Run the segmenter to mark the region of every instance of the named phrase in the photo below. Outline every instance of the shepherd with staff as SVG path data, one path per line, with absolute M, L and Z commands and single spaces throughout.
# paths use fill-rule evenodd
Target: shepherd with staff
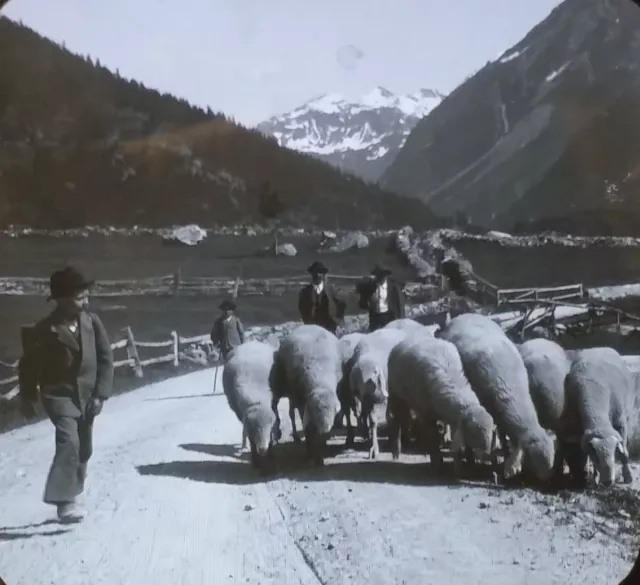
M 243 324 L 236 314 L 237 305 L 235 301 L 231 299 L 224 299 L 219 307 L 223 314 L 216 321 L 211 332 L 211 340 L 214 346 L 219 348 L 220 353 L 223 363 L 227 362 L 229 356 L 234 348 L 244 343 L 245 339 L 245 333 Z M 218 377 L 216 368 L 215 373 L 213 394 L 216 394 L 217 380 Z

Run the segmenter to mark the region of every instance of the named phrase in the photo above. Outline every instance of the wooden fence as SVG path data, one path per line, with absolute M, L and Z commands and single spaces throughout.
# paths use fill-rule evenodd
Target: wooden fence
M 157 342 L 137 341 L 130 326 L 124 329 L 124 338 L 111 344 L 111 348 L 114 352 L 114 368 L 130 367 L 135 376 L 141 378 L 144 374 L 143 369 L 148 366 L 165 363 L 178 367 L 181 360 L 195 361 L 193 357 L 180 351 L 185 346 L 194 345 L 206 347 L 209 356 L 215 353 L 209 335 L 203 335 L 192 337 L 181 337 L 177 332 L 172 331 L 169 340 Z M 0 399 L 10 400 L 18 395 L 18 375 L 14 375 L 0 380 Z M 164 349 L 169 350 L 168 353 L 146 359 L 141 359 L 138 350 L 143 348 Z M 10 363 L 0 361 L 0 365 L 15 371 L 18 365 L 18 361 Z M 115 352 L 119 350 L 125 350 L 127 358 L 123 359 L 115 359 Z M 7 393 L 3 393 L 3 387 L 13 386 Z
M 547 301 L 559 301 L 581 299 L 584 297 L 584 291 L 582 283 L 556 287 L 530 288 L 496 289 L 496 299 L 497 305 L 507 304 L 505 303 L 516 304 L 520 302 L 544 300 Z
M 92 290 L 92 295 L 96 297 L 108 297 L 142 295 L 160 295 L 165 296 L 182 294 L 189 295 L 221 295 L 225 294 L 242 295 L 257 295 L 282 294 L 287 291 L 297 289 L 308 281 L 309 275 L 260 279 L 256 278 L 226 277 L 196 277 L 184 278 L 179 270 L 172 275 L 131 280 L 101 280 L 96 282 Z M 20 295 L 45 296 L 49 294 L 49 279 L 34 277 L 0 277 L 0 295 Z M 340 286 L 345 286 L 362 278 L 362 276 L 342 275 L 329 275 L 330 280 Z
M 508 304 L 515 305 L 532 301 L 559 301 L 580 299 L 584 298 L 584 288 L 582 283 L 553 287 L 500 288 L 472 272 L 469 277 L 472 282 L 472 295 L 475 301 L 484 306 L 492 306 L 499 307 Z

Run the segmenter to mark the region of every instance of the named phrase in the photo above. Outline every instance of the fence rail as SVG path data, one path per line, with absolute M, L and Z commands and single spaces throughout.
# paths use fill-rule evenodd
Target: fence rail
M 555 287 L 525 288 L 501 289 L 497 289 L 496 300 L 498 305 L 505 303 L 516 303 L 520 301 L 555 300 L 565 300 L 583 298 L 584 291 L 582 283 Z
M 136 340 L 130 326 L 124 330 L 125 337 L 111 344 L 111 348 L 114 352 L 125 349 L 127 358 L 121 359 L 114 359 L 114 368 L 130 367 L 137 378 L 143 377 L 145 367 L 157 364 L 168 363 L 179 366 L 180 361 L 199 361 L 181 350 L 186 346 L 194 345 L 206 348 L 208 358 L 215 353 L 209 334 L 190 337 L 182 337 L 176 331 L 171 331 L 171 339 L 164 341 L 140 341 Z M 17 384 L 20 376 L 14 375 L 0 380 L 0 399 L 7 401 L 16 397 L 19 391 Z M 171 351 L 165 354 L 144 359 L 140 358 L 138 350 L 143 348 L 150 349 L 170 349 Z M 0 366 L 15 370 L 18 365 L 18 361 L 9 363 L 0 361 Z M 13 386 L 7 393 L 2 394 L 2 387 Z
M 97 281 L 93 288 L 93 297 L 108 297 L 142 295 L 164 295 L 191 294 L 210 295 L 237 293 L 245 295 L 277 293 L 295 289 L 308 281 L 308 274 L 289 277 L 262 278 L 220 277 L 194 277 L 184 278 L 179 270 L 171 275 L 138 279 L 108 280 Z M 45 296 L 49 294 L 49 279 L 37 277 L 0 277 L 0 295 L 20 295 Z M 329 276 L 330 280 L 341 286 L 345 286 L 362 278 L 362 276 L 336 274 Z

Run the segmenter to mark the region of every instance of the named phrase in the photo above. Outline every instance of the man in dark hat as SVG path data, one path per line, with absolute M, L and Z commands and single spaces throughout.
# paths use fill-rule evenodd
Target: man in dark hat
M 371 273 L 372 278 L 366 280 L 357 286 L 357 290 L 360 296 L 359 307 L 369 311 L 369 328 L 371 332 L 383 327 L 390 322 L 405 317 L 405 303 L 402 288 L 391 276 L 392 272 L 389 268 L 376 265 Z
M 225 363 L 229 355 L 233 349 L 245 342 L 245 334 L 243 324 L 237 316 L 235 312 L 237 307 L 235 301 L 228 299 L 222 301 L 219 307 L 223 314 L 215 321 L 211 334 L 211 339 L 214 345 L 219 348 L 222 359 Z
M 314 261 L 307 270 L 311 276 L 311 282 L 302 288 L 299 294 L 298 308 L 303 324 L 316 324 L 335 334 L 338 326 L 344 318 L 346 307 L 346 302 L 342 300 L 335 290 L 329 283 L 327 277 L 328 269 L 321 261 Z
M 50 299 L 57 305 L 51 314 L 33 326 L 23 328 L 23 356 L 19 363 L 20 397 L 23 412 L 28 419 L 35 415 L 35 405 L 39 394 L 45 411 L 55 427 L 56 450 L 45 487 L 44 502 L 57 506 L 58 518 L 63 522 L 80 522 L 86 513 L 76 504 L 76 499 L 84 490 L 88 462 L 92 454 L 92 441 L 94 418 L 102 412 L 103 404 L 112 394 L 113 372 L 113 355 L 106 331 L 98 316 L 88 311 L 88 289 L 94 284 L 72 266 L 54 273 L 50 279 Z

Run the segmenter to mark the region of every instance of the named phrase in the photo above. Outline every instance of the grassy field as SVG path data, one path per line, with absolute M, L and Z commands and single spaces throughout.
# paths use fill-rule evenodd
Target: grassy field
M 335 274 L 360 275 L 367 274 L 376 262 L 384 261 L 391 266 L 398 278 L 410 278 L 410 272 L 400 265 L 395 257 L 387 253 L 388 240 L 384 238 L 373 240 L 369 248 L 336 254 L 317 251 L 320 238 L 310 236 L 285 239 L 297 247 L 298 255 L 294 257 L 259 257 L 254 254 L 272 241 L 268 236 L 247 237 L 213 236 L 194 248 L 162 245 L 160 238 L 151 236 L 92 236 L 86 239 L 26 238 L 0 238 L 0 276 L 48 276 L 51 272 L 67 263 L 75 263 L 97 279 L 141 278 L 171 274 L 179 268 L 185 277 L 200 276 L 235 277 L 240 271 L 244 278 L 264 278 L 303 275 L 311 262 L 319 257 Z M 173 329 L 185 337 L 208 333 L 219 312 L 217 307 L 222 297 L 170 297 L 133 296 L 92 299 L 93 309 L 101 315 L 112 339 L 120 338 L 124 327 L 131 326 L 139 339 L 147 341 L 166 340 Z M 20 326 L 42 317 L 51 309 L 44 297 L 0 296 L 0 312 L 3 334 L 0 340 L 0 359 L 16 359 L 20 352 Z M 291 292 L 279 297 L 242 296 L 238 302 L 238 312 L 246 325 L 273 324 L 298 318 L 296 292 Z M 348 300 L 350 313 L 358 312 L 353 294 Z
M 640 282 L 640 248 L 629 248 L 597 246 L 586 248 L 569 247 L 556 244 L 548 244 L 538 247 L 518 247 L 500 246 L 498 243 L 474 240 L 463 240 L 455 243 L 455 247 L 470 260 L 476 273 L 496 285 L 504 288 L 534 286 L 555 286 L 581 282 L 586 286 L 602 286 L 626 283 Z

